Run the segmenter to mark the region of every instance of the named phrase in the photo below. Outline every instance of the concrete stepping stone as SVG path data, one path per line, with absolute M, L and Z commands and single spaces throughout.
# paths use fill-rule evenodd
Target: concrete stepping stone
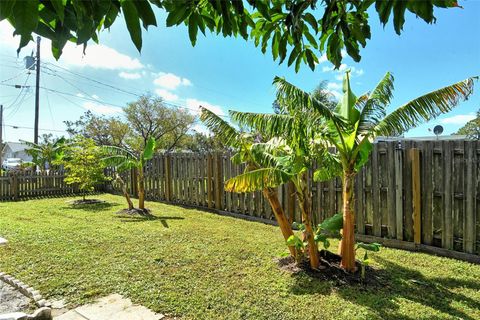
M 95 303 L 82 306 L 54 318 L 56 320 L 109 320 L 113 319 L 118 320 L 159 320 L 164 318 L 164 315 L 155 313 L 144 306 L 133 305 L 130 299 L 127 299 L 118 294 L 113 294 L 100 299 Z

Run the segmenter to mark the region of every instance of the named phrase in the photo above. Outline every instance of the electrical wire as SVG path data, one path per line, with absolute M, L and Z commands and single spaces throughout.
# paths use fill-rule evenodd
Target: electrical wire
M 14 129 L 29 129 L 34 130 L 34 128 L 32 127 L 22 126 L 10 124 L 4 124 L 5 127 L 10 127 Z M 68 132 L 65 130 L 49 129 L 39 128 L 38 130 L 44 131 L 55 132 Z

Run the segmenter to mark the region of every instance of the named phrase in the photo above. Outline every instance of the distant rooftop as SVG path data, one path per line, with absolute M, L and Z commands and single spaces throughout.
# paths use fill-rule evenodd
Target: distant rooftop
M 12 151 L 12 152 L 16 152 L 21 151 L 26 149 L 26 145 L 22 143 L 18 142 L 5 142 L 5 146 L 4 148 L 8 146 Z

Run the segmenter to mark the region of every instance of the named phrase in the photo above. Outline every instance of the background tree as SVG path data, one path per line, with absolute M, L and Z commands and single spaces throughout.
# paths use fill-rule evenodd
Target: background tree
M 63 121 L 67 127 L 67 132 L 72 136 L 81 135 L 93 139 L 98 146 L 107 145 L 124 146 L 125 141 L 130 133 L 129 127 L 127 123 L 123 122 L 117 117 L 109 117 L 95 115 L 91 111 L 87 111 L 84 115 L 81 116 L 79 120 L 73 121 Z
M 408 102 L 387 115 L 387 108 L 393 95 L 393 77 L 389 72 L 385 76 L 373 90 L 357 98 L 350 89 L 349 72 L 346 72 L 343 82 L 343 96 L 334 111 L 333 117 L 329 114 L 324 114 L 324 105 L 320 104 L 314 97 L 289 83 L 284 79 L 276 77 L 274 82 L 277 86 L 277 100 L 296 108 L 309 108 L 317 112 L 328 121 L 328 131 L 318 132 L 320 136 L 336 148 L 337 163 L 341 172 L 342 179 L 343 219 L 342 238 L 340 247 L 342 257 L 341 266 L 348 271 L 355 271 L 354 207 L 354 179 L 358 171 L 367 161 L 372 148 L 372 142 L 378 135 L 391 136 L 397 136 L 425 121 L 429 121 L 440 114 L 448 112 L 462 101 L 467 99 L 473 91 L 474 78 L 469 78 L 465 80 L 426 94 Z M 318 181 L 334 178 L 338 171 L 330 168 L 322 168 L 314 174 Z
M 86 193 L 89 192 L 94 191 L 95 186 L 108 179 L 104 174 L 105 165 L 102 159 L 104 155 L 102 151 L 95 143 L 92 139 L 86 138 L 78 135 L 74 140 L 65 147 L 65 155 L 61 160 L 57 160 L 56 163 L 63 165 L 66 171 L 66 178 L 63 180 L 68 184 L 75 184 L 83 193 L 83 201 L 85 201 Z
M 157 26 L 157 21 L 151 4 L 167 12 L 166 23 L 167 27 L 183 24 L 187 25 L 190 42 L 195 45 L 199 31 L 205 35 L 207 31 L 225 36 L 240 36 L 246 40 L 251 38 L 264 54 L 269 46 L 274 60 L 285 61 L 290 65 L 294 64 L 297 72 L 301 64 L 306 63 L 313 70 L 318 62 L 318 54 L 325 52 L 328 60 L 337 67 L 341 65 L 343 47 L 351 58 L 356 61 L 360 60 L 360 47 L 365 47 L 367 41 L 371 36 L 368 12 L 376 11 L 381 22 L 385 26 L 392 16 L 395 33 L 400 34 L 403 28 L 407 11 L 429 23 L 435 22 L 434 9 L 455 7 L 459 6 L 456 0 L 410 0 L 396 1 L 374 0 L 298 0 L 294 1 L 290 0 L 207 0 L 203 1 L 189 0 L 108 0 L 84 1 L 32 0 L 26 1 L 10 0 L 0 2 L 0 20 L 7 19 L 20 37 L 19 50 L 31 41 L 33 32 L 52 41 L 52 52 L 55 58 L 59 58 L 68 40 L 85 47 L 90 39 L 98 43 L 98 33 L 102 30 L 110 28 L 120 13 L 122 13 L 131 39 L 140 52 L 142 45 L 142 36 L 141 23 L 146 30 L 149 26 Z
M 198 152 L 202 153 L 209 152 L 223 151 L 228 148 L 218 135 L 212 134 L 207 135 L 203 133 L 195 131 L 191 134 L 186 135 L 179 145 L 180 149 L 193 152 Z
M 61 160 L 64 154 L 64 150 L 66 146 L 66 140 L 64 137 L 58 138 L 54 138 L 52 134 L 42 134 L 40 142 L 36 144 L 32 142 L 24 141 L 20 141 L 28 147 L 25 150 L 25 152 L 32 157 L 32 163 L 39 167 L 42 172 L 53 166 L 55 162 Z
M 155 139 L 158 149 L 168 151 L 173 150 L 187 133 L 194 121 L 195 117 L 186 110 L 167 107 L 161 98 L 144 95 L 134 102 L 128 104 L 124 111 L 127 122 L 132 131 L 130 141 L 130 148 L 135 149 L 143 149 L 150 138 Z
M 465 135 L 469 138 L 471 139 L 480 140 L 480 110 L 478 110 L 476 114 L 476 118 L 473 119 L 468 122 L 454 134 L 458 135 Z

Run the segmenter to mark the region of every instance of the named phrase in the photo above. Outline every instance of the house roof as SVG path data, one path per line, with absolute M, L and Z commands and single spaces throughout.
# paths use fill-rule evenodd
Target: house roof
M 22 143 L 18 142 L 7 142 L 5 143 L 4 152 L 7 147 L 13 152 L 17 152 L 22 151 L 26 149 L 26 145 Z

